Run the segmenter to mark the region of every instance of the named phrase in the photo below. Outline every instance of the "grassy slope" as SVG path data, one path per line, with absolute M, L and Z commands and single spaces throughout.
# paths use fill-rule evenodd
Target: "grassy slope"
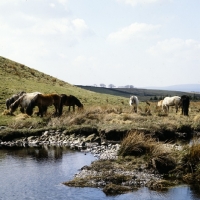
M 80 88 L 45 74 L 21 64 L 2 57 L 0 57 L 0 93 L 1 91 L 0 100 L 0 109 L 2 113 L 6 108 L 5 103 L 6 99 L 19 92 L 20 91 L 32 92 L 37 91 L 44 93 L 55 93 L 62 94 L 73 95 L 80 99 L 80 100 L 86 107 L 92 105 L 101 105 L 110 103 L 111 104 L 116 104 L 116 102 L 126 101 L 125 97 L 118 97 L 106 94 L 97 93 Z M 10 116 L 0 115 L 0 125 L 5 125 L 10 118 Z

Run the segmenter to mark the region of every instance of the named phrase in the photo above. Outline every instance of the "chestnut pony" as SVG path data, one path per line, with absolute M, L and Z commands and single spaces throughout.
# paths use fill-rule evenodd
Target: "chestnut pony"
M 61 99 L 61 98 L 62 97 L 57 94 L 37 94 L 31 101 L 28 106 L 26 110 L 26 112 L 28 115 L 32 115 L 33 111 L 33 108 L 36 106 L 38 106 L 39 110 L 39 114 L 43 117 L 43 113 L 46 112 L 47 108 L 50 106 L 54 105 L 55 109 L 55 115 L 59 115 L 58 111 L 59 111 Z

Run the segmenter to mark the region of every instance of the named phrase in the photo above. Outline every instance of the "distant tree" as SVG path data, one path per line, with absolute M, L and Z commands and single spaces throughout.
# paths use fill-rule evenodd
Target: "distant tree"
M 102 83 L 101 82 L 100 87 L 106 87 L 106 85 Z
M 158 100 L 157 96 L 154 96 L 154 100 Z
M 109 84 L 108 87 L 111 88 L 115 88 L 116 86 L 112 84 Z
M 130 85 L 130 88 L 134 88 L 134 86 L 132 85 Z

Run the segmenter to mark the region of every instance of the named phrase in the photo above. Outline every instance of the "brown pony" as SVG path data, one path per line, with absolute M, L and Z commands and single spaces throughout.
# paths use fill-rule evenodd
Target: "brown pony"
M 62 114 L 63 106 L 66 105 L 64 106 L 69 106 L 68 112 L 69 110 L 70 112 L 70 108 L 71 106 L 73 107 L 73 111 L 75 111 L 75 107 L 76 105 L 79 109 L 83 109 L 83 105 L 80 101 L 79 99 L 72 95 L 66 96 L 68 95 L 62 94 L 61 95 L 61 102 L 60 106 L 59 113 Z
M 57 94 L 38 94 L 32 99 L 26 110 L 26 112 L 28 115 L 32 115 L 33 111 L 33 108 L 36 106 L 38 106 L 39 110 L 39 114 L 43 117 L 43 113 L 46 112 L 47 108 L 48 107 L 54 105 L 55 109 L 55 113 L 53 113 L 57 115 L 61 113 L 58 113 L 60 106 L 61 100 L 61 96 L 60 96 Z

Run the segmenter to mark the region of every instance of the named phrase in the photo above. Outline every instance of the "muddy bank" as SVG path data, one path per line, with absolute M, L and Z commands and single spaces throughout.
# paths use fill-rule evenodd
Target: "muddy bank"
M 73 180 L 64 183 L 65 185 L 73 187 L 95 187 L 102 188 L 103 192 L 108 195 L 120 194 L 128 192 L 144 186 L 154 190 L 164 190 L 170 187 L 183 183 L 184 169 L 184 165 L 181 169 L 182 162 L 180 166 L 166 159 L 167 155 L 162 156 L 152 159 L 148 153 L 142 154 L 138 156 L 119 156 L 118 153 L 121 146 L 121 142 L 126 135 L 130 132 L 130 130 L 120 129 L 113 129 L 109 127 L 102 129 L 92 126 L 87 126 L 83 127 L 77 126 L 72 127 L 65 127 L 52 129 L 18 130 L 12 130 L 5 127 L 1 127 L 0 132 L 1 137 L 0 142 L 0 147 L 16 147 L 49 146 L 63 146 L 68 147 L 71 149 L 82 151 L 84 154 L 91 153 L 98 159 L 89 166 L 83 166 L 79 172 L 74 176 Z M 194 134 L 196 135 L 199 133 L 189 132 L 174 132 L 169 130 L 162 132 L 154 131 L 150 131 L 143 129 L 139 129 L 145 134 L 150 135 L 158 140 L 168 140 L 172 143 L 166 143 L 165 148 L 177 150 L 176 151 L 182 152 L 182 146 L 176 143 L 177 140 L 184 141 L 188 141 Z
M 17 138 L 33 136 L 41 136 L 44 131 L 55 131 L 60 132 L 64 131 L 65 136 L 66 135 L 70 135 L 71 134 L 87 136 L 91 134 L 95 134 L 97 136 L 101 138 L 101 141 L 114 141 L 118 142 L 122 140 L 130 131 L 132 131 L 136 130 L 144 132 L 145 134 L 149 134 L 153 137 L 158 139 L 160 141 L 167 141 L 165 140 L 175 141 L 177 140 L 188 141 L 195 135 L 199 135 L 199 133 L 194 130 L 189 126 L 183 126 L 180 128 L 173 129 L 165 127 L 159 129 L 133 128 L 135 127 L 130 128 L 124 127 L 120 125 L 119 127 L 108 126 L 104 127 L 100 126 L 92 126 L 74 125 L 76 126 L 64 127 L 44 128 L 36 129 L 32 128 L 34 127 L 19 129 L 12 129 L 8 127 L 4 126 L 0 126 L 0 140 L 5 141 L 9 141 L 13 140 Z

